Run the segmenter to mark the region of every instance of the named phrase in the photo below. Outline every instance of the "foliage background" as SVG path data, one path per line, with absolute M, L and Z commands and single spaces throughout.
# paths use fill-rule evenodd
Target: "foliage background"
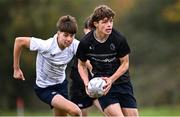
M 76 36 L 79 40 L 83 34 L 83 25 L 84 21 L 93 11 L 95 7 L 101 4 L 105 4 L 111 7 L 116 12 L 116 16 L 114 22 L 114 27 L 120 31 L 126 36 L 132 51 L 130 58 L 130 71 L 139 107 L 159 106 L 163 105 L 174 106 L 180 106 L 180 92 L 178 91 L 180 88 L 180 50 L 179 46 L 180 42 L 180 0 L 158 0 L 154 1 L 150 0 L 79 0 L 0 0 L 0 51 L 1 55 L 0 62 L 0 112 L 4 110 L 12 110 L 16 109 L 16 98 L 21 97 L 25 102 L 25 108 L 31 110 L 42 109 L 50 109 L 47 105 L 41 102 L 35 95 L 33 90 L 33 86 L 35 79 L 35 60 L 36 53 L 24 50 L 21 57 L 21 67 L 25 75 L 26 81 L 18 81 L 13 79 L 13 46 L 15 38 L 19 36 L 33 36 L 46 39 L 52 36 L 56 33 L 56 22 L 60 16 L 69 14 L 77 18 L 79 30 Z

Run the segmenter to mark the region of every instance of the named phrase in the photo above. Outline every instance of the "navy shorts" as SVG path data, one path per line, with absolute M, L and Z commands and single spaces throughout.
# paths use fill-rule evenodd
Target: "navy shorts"
M 119 103 L 122 109 L 123 108 L 137 108 L 137 105 L 136 100 L 133 94 L 133 89 L 131 83 L 132 82 L 124 82 L 126 83 L 114 84 L 113 84 L 110 90 L 107 94 L 108 95 L 103 96 L 98 99 L 101 106 L 103 110 L 108 106 L 112 104 Z
M 51 104 L 51 102 L 54 96 L 58 94 L 62 95 L 64 98 L 68 99 L 68 86 L 67 88 L 68 81 L 65 79 L 63 82 L 63 83 L 58 84 L 44 88 L 38 87 L 36 84 L 34 87 L 35 92 L 37 96 L 38 96 L 40 100 L 50 105 L 51 107 L 52 108 L 53 108 Z

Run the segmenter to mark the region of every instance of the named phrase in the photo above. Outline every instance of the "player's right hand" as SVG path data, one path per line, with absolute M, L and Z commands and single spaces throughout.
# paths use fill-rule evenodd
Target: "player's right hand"
M 25 80 L 23 73 L 21 70 L 22 69 L 14 69 L 14 72 L 13 77 L 16 79 L 21 80 Z

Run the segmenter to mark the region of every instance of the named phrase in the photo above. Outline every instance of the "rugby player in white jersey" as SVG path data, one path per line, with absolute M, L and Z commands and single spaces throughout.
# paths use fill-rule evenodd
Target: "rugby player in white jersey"
M 79 42 L 79 41 L 75 39 L 75 34 L 77 31 L 77 23 L 74 17 L 67 15 L 68 16 L 63 16 L 58 20 L 57 25 L 58 30 L 56 34 L 52 37 L 46 40 L 41 39 L 33 37 L 18 37 L 15 39 L 14 48 L 14 57 L 13 64 L 14 72 L 13 77 L 16 79 L 21 80 L 25 80 L 22 70 L 21 70 L 19 61 L 20 61 L 21 50 L 24 48 L 29 48 L 31 52 L 32 51 L 37 51 L 36 66 L 36 81 L 34 89 L 35 89 L 36 94 L 39 98 L 39 99 L 48 104 L 52 107 L 54 112 L 54 116 L 67 116 L 68 114 L 72 116 L 81 116 L 81 111 L 77 105 L 67 99 L 68 97 L 68 92 L 67 81 L 65 78 L 65 70 L 67 65 L 73 57 L 75 55 Z

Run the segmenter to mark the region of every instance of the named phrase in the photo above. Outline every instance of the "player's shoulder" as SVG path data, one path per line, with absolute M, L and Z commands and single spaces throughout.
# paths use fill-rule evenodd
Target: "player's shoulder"
M 54 39 L 54 37 L 51 37 L 46 39 L 35 37 L 30 37 L 30 41 L 35 41 L 40 43 L 45 42 L 43 43 L 47 42 L 48 43 L 53 41 Z
M 41 50 L 41 52 L 48 51 L 53 45 L 54 39 L 55 38 L 51 37 L 47 39 L 45 39 L 34 37 L 30 37 L 30 50 L 36 51 L 36 50 L 40 52 Z
M 79 40 L 75 38 L 75 40 L 74 38 L 71 44 L 67 49 L 69 49 L 71 51 L 75 52 L 76 51 L 78 46 L 80 42 Z
M 71 45 L 77 45 L 81 42 L 79 40 L 75 38 L 74 40 L 73 38 L 73 41 Z
M 118 39 L 122 40 L 126 38 L 125 37 L 123 33 L 113 28 L 112 32 L 112 36 L 116 38 L 114 39 L 116 39 L 120 40 Z
M 73 43 L 79 43 L 80 42 L 76 37 L 74 40 L 73 38 Z
M 85 35 L 81 38 L 80 42 L 86 43 L 92 40 L 94 30 L 91 31 Z

